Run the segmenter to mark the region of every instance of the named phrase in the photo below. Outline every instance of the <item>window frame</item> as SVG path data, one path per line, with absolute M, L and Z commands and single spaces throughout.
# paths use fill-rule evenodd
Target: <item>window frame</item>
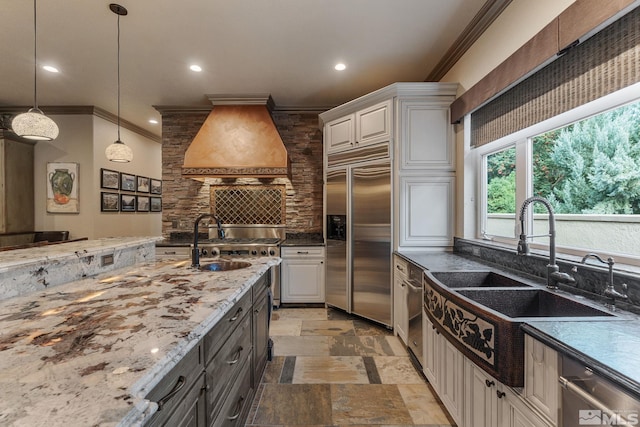
M 558 129 L 599 114 L 634 102 L 640 102 L 640 82 L 633 85 L 529 127 L 512 134 L 478 147 L 470 147 L 470 151 L 474 154 L 475 158 L 477 202 L 476 211 L 476 238 L 515 246 L 517 242 L 517 237 L 512 238 L 484 234 L 487 220 L 487 185 L 486 181 L 487 165 L 487 156 L 512 147 L 516 147 L 516 207 L 515 236 L 519 236 L 518 211 L 524 200 L 532 195 L 533 189 L 533 159 L 532 150 L 534 137 Z M 640 266 L 640 257 L 610 252 L 602 250 L 601 256 L 613 256 L 617 262 L 636 266 Z M 585 253 L 585 249 L 557 245 L 556 250 L 559 256 L 565 255 L 581 257 Z M 531 248 L 549 252 L 549 244 L 547 239 L 545 242 L 530 242 Z M 533 214 L 530 208 L 525 219 L 527 230 L 532 230 Z M 469 114 L 465 119 L 465 124 L 471 120 Z M 470 139 L 464 143 L 469 147 Z M 592 248 L 593 251 L 599 251 L 599 248 Z M 465 133 L 465 140 L 469 134 Z

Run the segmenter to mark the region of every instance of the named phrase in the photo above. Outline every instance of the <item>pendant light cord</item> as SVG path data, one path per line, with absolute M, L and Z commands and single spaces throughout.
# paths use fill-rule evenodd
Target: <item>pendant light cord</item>
M 118 136 L 117 141 L 119 142 L 121 141 L 120 134 L 120 16 L 118 13 L 117 22 L 117 88 L 118 92 L 117 101 L 117 134 Z
M 34 0 L 34 109 L 38 110 L 37 101 L 37 0 Z

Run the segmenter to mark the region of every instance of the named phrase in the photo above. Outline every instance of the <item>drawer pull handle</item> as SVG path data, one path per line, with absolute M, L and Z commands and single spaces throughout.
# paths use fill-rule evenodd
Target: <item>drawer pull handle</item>
M 243 350 L 243 348 L 241 345 L 236 352 L 236 357 L 234 360 L 228 361 L 226 362 L 230 365 L 233 365 L 237 363 L 240 359 L 241 354 Z
M 158 401 L 158 411 L 162 410 L 164 406 L 168 403 L 168 401 L 178 393 L 184 386 L 186 382 L 186 378 L 180 374 L 177 381 L 172 390 Z
M 493 381 L 491 381 L 487 379 L 486 378 L 485 383 L 487 387 L 491 387 L 495 385 L 495 382 Z
M 297 251 L 298 254 L 309 254 L 309 252 L 307 251 Z
M 229 321 L 232 322 L 236 321 L 240 316 L 243 310 L 242 311 L 242 307 L 240 307 L 236 312 L 234 316 L 235 317 L 230 318 Z
M 236 405 L 236 410 L 237 410 L 236 414 L 231 416 L 227 416 L 227 419 L 231 421 L 232 421 L 238 418 L 240 415 L 242 409 L 244 397 L 240 397 Z
M 176 251 L 166 251 L 163 253 L 169 255 L 176 254 Z

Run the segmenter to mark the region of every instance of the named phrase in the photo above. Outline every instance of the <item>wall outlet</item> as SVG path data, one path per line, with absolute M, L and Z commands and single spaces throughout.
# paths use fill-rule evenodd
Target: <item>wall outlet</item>
M 114 255 L 112 254 L 107 254 L 109 255 L 105 255 L 101 256 L 101 266 L 106 266 L 113 265 L 114 261 Z

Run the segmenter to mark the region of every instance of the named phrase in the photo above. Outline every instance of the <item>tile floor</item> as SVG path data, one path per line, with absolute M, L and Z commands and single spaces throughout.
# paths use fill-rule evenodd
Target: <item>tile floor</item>
M 283 426 L 347 426 L 352 427 L 376 425 L 387 427 L 415 426 L 436 427 L 454 425 L 425 381 L 412 365 L 404 345 L 387 329 L 337 310 L 321 308 L 281 308 L 273 312 L 270 333 L 274 346 L 274 358 L 268 363 L 245 426 L 253 427 Z

